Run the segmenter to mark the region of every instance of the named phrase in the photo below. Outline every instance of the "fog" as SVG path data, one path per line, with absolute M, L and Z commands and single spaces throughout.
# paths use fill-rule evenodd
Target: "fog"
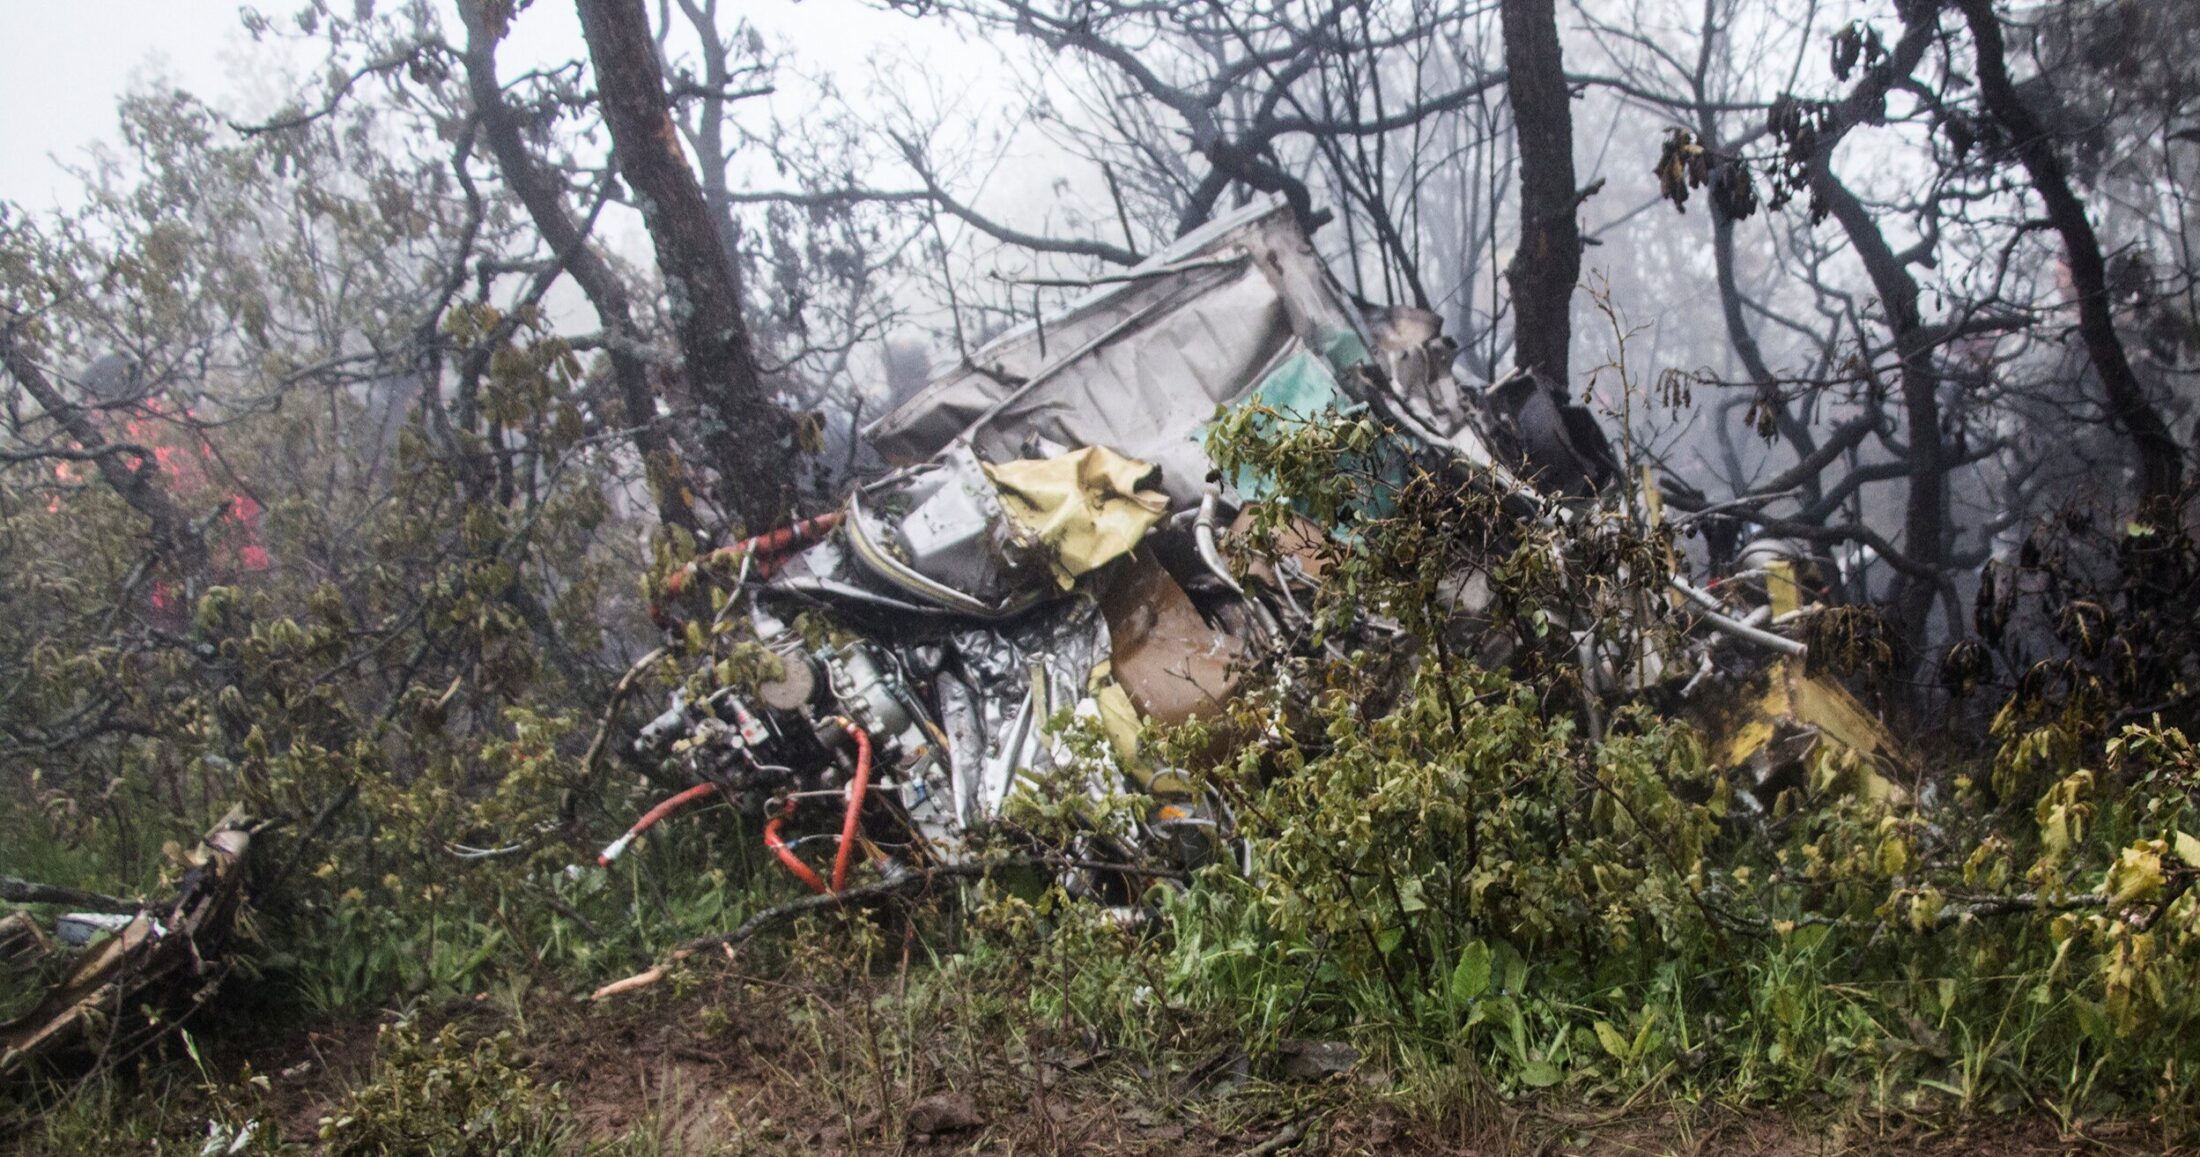
M 1916 594 L 1937 573 L 1967 592 L 1980 564 L 2012 557 L 2033 524 L 2080 506 L 2114 523 L 2188 453 L 2193 407 L 2186 251 L 2185 20 L 2177 6 L 2118 3 L 2010 16 L 2004 70 L 2027 114 L 2050 127 L 2063 174 L 2045 183 L 1982 93 L 1954 11 L 1931 32 L 1872 2 L 1577 0 L 1554 11 L 1572 124 L 1525 123 L 1508 67 L 1501 6 L 1070 11 L 1021 2 L 890 5 L 833 0 L 734 9 L 688 0 L 647 6 L 683 144 L 739 273 L 772 397 L 819 416 L 834 461 L 858 461 L 852 426 L 910 390 L 917 363 L 950 367 L 989 336 L 1062 306 L 1085 280 L 1152 252 L 1189 225 L 1258 194 L 1290 199 L 1336 276 L 1370 305 L 1426 305 L 1456 343 L 1462 389 L 1504 378 L 1524 357 L 1519 334 L 1565 333 L 1570 353 L 1538 371 L 1553 394 L 1585 404 L 1615 436 L 1631 479 L 1650 466 L 1685 504 L 1744 500 L 1721 534 L 1794 538 L 1849 578 L 1841 598 L 1901 599 L 1918 640 L 1962 633 L 1956 603 Z M 395 352 L 382 337 L 445 265 L 489 307 L 535 301 L 553 329 L 600 348 L 598 303 L 573 277 L 529 278 L 542 243 L 498 163 L 476 139 L 459 6 L 360 2 L 288 9 L 129 3 L 15 8 L 0 175 L 16 221 L 70 221 L 65 231 L 121 252 L 155 224 L 130 187 L 192 179 L 146 119 L 146 99 L 187 92 L 214 144 L 247 159 L 295 137 L 331 194 L 405 186 L 424 199 L 373 242 L 321 235 L 290 276 L 344 277 L 341 245 L 384 245 L 382 299 L 259 301 L 295 363 Z M 653 365 L 676 358 L 644 205 L 610 175 L 590 56 L 574 8 L 537 2 L 497 27 L 492 63 L 528 144 L 658 321 L 642 323 Z M 2127 367 L 2100 384 L 2101 330 L 2085 330 L 2063 236 L 2040 216 L 2050 186 L 2076 190 L 2091 246 L 2106 255 Z M 1565 316 L 1527 308 L 1511 275 L 1553 268 L 1522 224 L 1570 214 L 1582 255 Z M 201 331 L 168 369 L 211 397 L 254 394 L 236 375 L 271 355 Z M 1573 204 L 1523 208 L 1524 143 L 1568 132 Z M 162 339 L 86 316 L 67 365 L 123 349 L 157 362 Z M 2101 72 L 2135 28 L 2155 51 Z M 484 216 L 462 239 L 457 172 Z M 1939 498 L 1911 501 L 1920 468 Z M 231 250 L 244 262 L 273 236 Z
M 2186 0 L 344 0 L 14 2 L 0 23 L 0 904 L 0 1049 L 0 1151 L 44 1152 L 857 1150 L 1307 1152 L 1688 1146 L 2171 1149 L 2200 1129 L 2200 818 L 2200 457 L 2200 5 Z

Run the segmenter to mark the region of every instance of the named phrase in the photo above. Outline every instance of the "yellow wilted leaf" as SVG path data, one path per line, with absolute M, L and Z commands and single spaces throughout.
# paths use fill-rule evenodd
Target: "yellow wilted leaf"
M 2151 896 L 2160 890 L 2164 882 L 2160 841 L 2142 841 L 2122 850 L 2117 861 L 2108 871 L 2103 887 L 2114 905 L 2126 905 Z
M 2067 852 L 2071 841 L 2067 819 L 2069 810 L 2063 805 L 2057 804 L 2050 809 L 2040 822 L 2042 846 L 2051 854 L 2058 857 Z
M 1927 888 L 1919 891 L 1911 899 L 1908 911 L 1909 922 L 1913 930 L 1921 933 L 1930 930 L 1936 923 L 1944 903 L 1944 897 L 1937 889 Z

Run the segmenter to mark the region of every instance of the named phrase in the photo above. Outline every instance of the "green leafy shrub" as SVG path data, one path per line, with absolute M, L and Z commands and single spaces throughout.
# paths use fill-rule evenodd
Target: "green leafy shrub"
M 1230 718 L 1173 737 L 1178 756 L 1209 750 L 1213 727 L 1251 738 L 1206 779 L 1229 798 L 1257 868 L 1249 879 L 1214 870 L 1166 903 L 1162 937 L 1117 941 L 1121 964 L 1091 949 L 1101 923 L 1055 909 L 1045 935 L 1077 945 L 1065 953 L 1030 947 L 1034 1012 L 1074 1011 L 1090 1030 L 1130 1038 L 1181 1035 L 1193 1021 L 1263 1052 L 1289 1037 L 1346 1035 L 1422 1090 L 1457 1090 L 1456 1072 L 1499 1090 L 1630 1096 L 1650 1086 L 1737 1098 L 1855 1097 L 1882 1108 L 2157 1113 L 2174 1128 L 2190 1119 L 2200 972 L 2200 837 L 2189 815 L 2200 759 L 2177 728 L 2135 724 L 2105 736 L 2086 714 L 2011 701 L 1989 764 L 1942 773 L 1931 805 L 1900 810 L 1806 787 L 1781 797 L 1768 817 L 1744 817 L 1692 728 L 1637 703 L 1615 709 L 1597 744 L 1579 732 L 1577 701 L 1520 672 L 1554 669 L 1572 648 L 1534 649 L 1568 620 L 1648 653 L 1660 645 L 1648 620 L 1628 615 L 1659 576 L 1657 540 L 1592 515 L 1494 533 L 1491 503 L 1423 473 L 1393 485 L 1382 513 L 1359 497 L 1371 483 L 1342 465 L 1376 435 L 1344 420 L 1295 425 L 1270 419 L 1218 427 L 1218 460 L 1267 468 L 1285 482 L 1264 523 L 1310 514 L 1343 527 L 1316 620 L 1334 626 L 1377 615 L 1403 628 L 1360 652 L 1275 666 L 1249 686 Z M 1436 590 L 1446 570 L 1479 564 L 1497 588 L 1492 613 L 1531 642 L 1512 673 L 1485 671 L 1466 659 Z
M 560 1122 L 565 1106 L 559 1087 L 542 1088 L 532 1080 L 510 1034 L 502 1033 L 466 1043 L 456 1027 L 448 1025 L 429 1038 L 413 1023 L 403 1022 L 385 1028 L 373 1081 L 348 1093 L 339 1106 L 321 1121 L 319 1133 L 330 1152 L 348 1157 L 417 1154 L 427 1157 L 487 1157 L 491 1155 L 563 1152 L 569 1139 L 567 1127 Z

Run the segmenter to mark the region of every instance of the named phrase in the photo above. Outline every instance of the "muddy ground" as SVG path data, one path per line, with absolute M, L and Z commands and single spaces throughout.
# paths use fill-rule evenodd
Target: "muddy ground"
M 424 1024 L 456 1023 L 467 1034 L 513 1030 L 527 1071 L 563 1105 L 575 1151 L 686 1153 L 950 1154 L 1758 1154 L 1762 1155 L 2140 1153 L 2170 1152 L 2145 1122 L 2059 1124 L 2043 1117 L 1926 1120 L 1825 1106 L 1822 1111 L 1773 1113 L 1644 1096 L 1627 1105 L 1586 1109 L 1559 1101 L 1511 1105 L 1465 1091 L 1450 1099 L 1408 1095 L 1366 1062 L 1254 1063 L 1234 1050 L 1139 1057 L 1052 1039 L 1041 1026 L 961 1025 L 952 1015 L 892 1025 L 891 978 L 862 995 L 721 969 L 605 1003 L 544 996 L 501 1011 L 486 1000 L 416 1012 Z M 267 1077 L 258 1112 L 290 1144 L 314 1147 L 323 1118 L 341 1107 L 347 1090 L 374 1080 L 383 1017 L 233 1045 L 224 1061 Z

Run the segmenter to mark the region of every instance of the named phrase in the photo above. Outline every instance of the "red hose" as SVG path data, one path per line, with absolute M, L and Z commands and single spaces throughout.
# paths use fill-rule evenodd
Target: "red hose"
M 836 720 L 854 740 L 857 746 L 857 765 L 849 789 L 848 803 L 832 878 L 832 889 L 836 894 L 843 889 L 857 839 L 861 811 L 866 795 L 871 772 L 872 755 L 871 742 L 866 732 L 845 717 Z
M 642 815 L 622 837 L 604 849 L 599 855 L 599 865 L 607 867 L 639 836 L 669 815 L 690 803 L 717 792 L 718 788 L 715 783 L 706 783 L 685 790 L 663 801 Z
M 841 523 L 846 515 L 843 511 L 834 511 L 759 535 L 737 545 L 736 551 L 745 550 L 756 553 L 759 557 L 756 565 L 759 575 L 767 574 L 779 561 L 776 556 L 812 542 Z
M 714 559 L 738 560 L 744 554 L 755 554 L 754 571 L 759 578 L 766 577 L 782 560 L 777 556 L 814 541 L 843 521 L 845 514 L 841 511 L 834 511 L 737 542 L 693 561 L 667 577 L 666 590 L 668 595 L 677 596 L 702 565 Z
M 832 891 L 818 874 L 794 854 L 781 838 L 780 827 L 786 817 L 779 815 L 768 820 L 764 830 L 764 842 L 787 869 L 820 894 L 828 894 Z
M 781 837 L 780 829 L 786 818 L 784 813 L 775 815 L 766 822 L 763 841 L 786 868 L 820 894 L 834 895 L 843 890 L 860 824 L 861 809 L 867 793 L 872 761 L 871 743 L 868 734 L 846 718 L 834 719 L 857 743 L 857 765 L 849 790 L 849 799 L 830 885 L 793 853 Z

